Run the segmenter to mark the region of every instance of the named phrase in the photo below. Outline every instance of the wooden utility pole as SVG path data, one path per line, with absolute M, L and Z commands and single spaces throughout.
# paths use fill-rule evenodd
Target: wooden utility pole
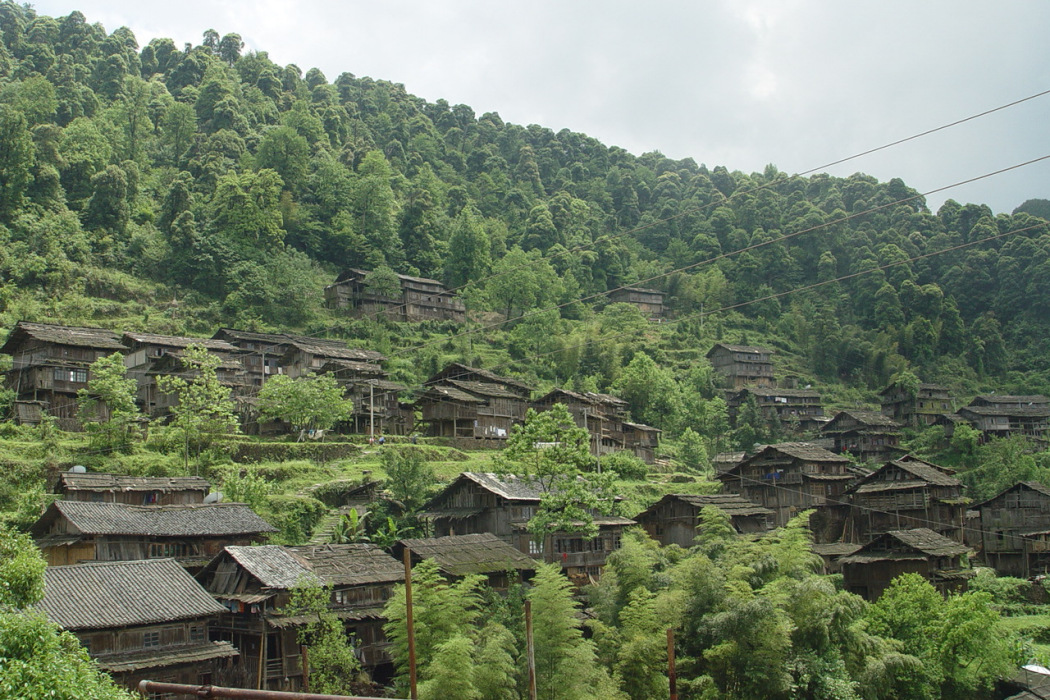
M 409 547 L 404 547 L 403 558 L 405 570 L 406 621 L 408 645 L 410 696 L 411 700 L 418 700 L 417 685 L 416 663 L 414 629 L 412 599 L 411 562 L 411 553 Z
M 525 600 L 525 619 L 526 631 L 529 692 L 529 700 L 537 700 L 537 689 L 535 659 L 535 650 L 533 632 L 531 600 Z
M 670 700 L 678 700 L 676 677 L 674 641 L 674 631 L 670 627 L 667 631 L 667 645 L 668 665 L 669 687 L 669 694 Z

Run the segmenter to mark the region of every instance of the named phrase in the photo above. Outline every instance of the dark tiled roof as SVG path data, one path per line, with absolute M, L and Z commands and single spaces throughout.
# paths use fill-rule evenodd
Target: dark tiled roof
M 992 497 L 983 502 L 974 505 L 973 509 L 979 509 L 988 504 L 998 499 L 1007 493 L 1015 489 L 1027 488 L 1050 498 L 1050 488 L 1040 482 L 1032 481 L 1026 481 L 1024 482 L 1019 482 L 1008 487 Z
M 159 649 L 113 652 L 93 657 L 101 669 L 110 673 L 124 673 L 137 671 L 143 669 L 162 668 L 175 665 L 194 664 L 214 659 L 238 656 L 240 652 L 229 642 L 217 641 L 215 642 L 203 642 Z
M 156 345 L 183 349 L 191 345 L 200 345 L 211 351 L 219 351 L 233 353 L 241 352 L 239 348 L 226 341 L 212 338 L 199 338 L 172 336 L 135 332 L 125 332 L 122 338 L 143 345 Z
M 51 522 L 63 516 L 74 530 L 86 535 L 130 535 L 167 537 L 184 536 L 196 536 L 251 535 L 276 530 L 244 504 L 230 503 L 154 506 L 136 506 L 119 503 L 98 503 L 74 501 L 55 501 L 31 529 L 35 536 L 44 535 Z
M 845 410 L 837 413 L 832 419 L 829 425 L 825 426 L 825 430 L 835 429 L 834 425 L 841 417 L 847 417 L 852 418 L 863 426 L 872 427 L 870 426 L 897 429 L 902 427 L 900 423 L 878 412 L 871 411 Z
M 450 386 L 428 386 L 420 398 L 430 398 L 440 401 L 449 400 L 464 403 L 485 404 L 486 400 L 478 397 L 466 392 Z
M 969 406 L 961 408 L 957 411 L 961 415 L 968 413 L 978 416 L 993 416 L 1026 417 L 1037 418 L 1050 416 L 1050 406 L 1044 404 L 1028 406 L 1030 405 L 1019 406 L 1009 405 L 987 406 Z
M 459 363 L 451 363 L 436 375 L 427 380 L 423 385 L 428 385 L 450 379 L 464 379 L 473 374 L 485 381 L 512 386 L 527 392 L 533 391 L 530 386 L 519 380 L 498 375 L 488 370 L 472 367 Z
M 657 507 L 669 501 L 678 500 L 700 508 L 711 506 L 718 508 L 730 516 L 772 515 L 773 511 L 749 501 L 739 494 L 725 493 L 700 495 L 692 494 L 668 494 L 640 514 L 636 516 L 635 520 L 640 520 L 645 516 L 654 512 Z
M 78 327 L 35 323 L 20 321 L 12 330 L 4 344 L 0 349 L 0 353 L 12 354 L 17 351 L 17 345 L 27 338 L 32 338 L 46 343 L 115 351 L 122 351 L 127 349 L 121 342 L 118 334 L 109 330 L 90 327 Z
M 866 563 L 894 559 L 924 559 L 928 557 L 953 557 L 974 551 L 970 548 L 927 528 L 917 528 L 909 530 L 899 530 L 886 532 L 862 547 L 854 554 L 844 557 L 838 561 L 845 563 Z M 900 551 L 899 546 L 894 544 L 893 539 L 912 551 Z
M 167 492 L 189 490 L 208 491 L 210 484 L 205 478 L 192 476 L 180 477 L 137 477 L 121 475 L 97 473 L 82 473 L 64 472 L 59 477 L 59 481 L 66 489 L 73 490 L 100 491 L 156 491 Z
M 341 586 L 399 582 L 404 580 L 404 566 L 377 545 L 369 544 L 327 544 L 312 546 L 297 546 L 287 548 L 307 565 L 312 572 L 328 585 Z
M 1050 400 L 1044 395 L 1004 395 L 991 394 L 976 396 L 971 404 L 1006 405 L 1024 406 L 1033 405 L 1039 405 L 1046 406 Z
M 738 398 L 748 393 L 755 395 L 756 397 L 771 398 L 779 397 L 790 398 L 814 398 L 818 399 L 821 397 L 820 393 L 810 389 L 791 389 L 758 387 L 745 387 L 738 392 L 735 398 Z
M 422 559 L 434 559 L 443 572 L 455 576 L 503 572 L 508 570 L 531 571 L 536 569 L 536 561 L 489 532 L 478 534 L 459 535 L 425 539 L 409 539 L 401 540 L 400 544 Z
M 370 544 L 328 544 L 312 546 L 283 546 L 273 545 L 251 546 L 227 546 L 225 552 L 267 588 L 289 589 L 304 581 L 312 581 L 335 586 L 349 586 L 404 581 L 404 570 L 402 565 L 378 546 Z
M 449 384 L 461 390 L 472 394 L 490 397 L 501 398 L 521 399 L 520 394 L 506 390 L 497 384 L 486 382 L 457 380 L 453 379 L 444 380 Z
M 773 354 L 772 350 L 765 348 L 753 346 L 736 345 L 723 343 L 716 343 L 707 354 L 708 358 L 714 350 L 720 347 L 733 352 L 755 354 Z
M 911 459 L 907 460 L 894 460 L 887 463 L 878 469 L 864 480 L 855 490 L 860 493 L 882 490 L 895 485 L 902 488 L 909 487 L 917 487 L 927 484 L 948 487 L 961 487 L 961 482 L 933 465 L 919 460 Z M 879 480 L 879 475 L 888 471 L 893 467 L 900 469 L 915 477 L 904 482 L 888 482 Z
M 254 577 L 259 580 L 264 588 L 288 589 L 293 587 L 302 580 L 310 580 L 313 575 L 305 563 L 295 556 L 285 547 L 277 545 L 263 545 L 259 546 L 227 546 L 224 551 Z
M 542 494 L 540 485 L 534 480 L 524 478 L 511 474 L 504 474 L 469 472 L 463 472 L 459 477 L 471 480 L 483 488 L 510 500 L 539 501 Z
M 374 351 L 359 349 L 352 349 L 342 344 L 330 340 L 298 337 L 289 337 L 289 345 L 302 351 L 313 355 L 325 358 L 372 362 L 380 362 L 386 359 L 382 354 Z
M 50 620 L 69 630 L 98 629 L 150 624 L 207 616 L 225 611 L 200 584 L 173 559 L 153 559 L 139 561 L 107 562 L 48 567 L 45 571 L 45 595 L 38 607 Z

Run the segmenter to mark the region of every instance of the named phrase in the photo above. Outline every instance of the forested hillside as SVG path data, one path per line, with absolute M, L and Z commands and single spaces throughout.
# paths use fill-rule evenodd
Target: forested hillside
M 354 337 L 403 352 L 405 378 L 434 365 L 408 356 L 443 352 L 489 353 L 508 370 L 544 381 L 611 387 L 641 343 L 622 318 L 594 317 L 609 290 L 636 283 L 668 292 L 679 347 L 708 346 L 714 337 L 769 342 L 782 354 L 781 372 L 870 392 L 902 369 L 964 389 L 984 387 L 1029 393 L 1050 390 L 1050 358 L 1043 342 L 1050 323 L 1050 237 L 1046 223 L 1023 212 L 994 216 L 986 206 L 949 201 L 935 213 L 900 179 L 884 183 L 859 173 L 848 178 L 789 176 L 773 167 L 749 174 L 650 153 L 636 156 L 578 133 L 504 123 L 495 112 L 477 116 L 469 106 L 427 102 L 406 93 L 403 86 L 346 72 L 331 80 L 316 69 L 275 65 L 264 52 L 243 53 L 240 36 L 206 31 L 197 47 L 159 38 L 142 47 L 126 27 L 109 31 L 76 12 L 54 19 L 12 2 L 0 3 L 0 126 L 2 317 L 5 326 L 26 319 L 203 334 L 222 324 Z M 338 319 L 321 308 L 321 289 L 343 268 L 385 266 L 461 288 L 478 319 L 527 316 L 516 324 L 486 327 L 441 348 L 398 330 L 373 330 Z M 673 375 L 689 356 L 670 353 L 648 348 Z M 432 328 L 427 335 L 462 333 L 462 329 Z

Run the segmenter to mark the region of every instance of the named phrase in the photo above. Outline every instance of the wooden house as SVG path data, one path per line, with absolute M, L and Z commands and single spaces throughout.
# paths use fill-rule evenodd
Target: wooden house
M 775 526 L 782 526 L 792 517 L 801 511 L 841 500 L 847 486 L 856 478 L 856 474 L 847 458 L 810 443 L 797 442 L 768 445 L 715 477 L 722 484 L 725 492 L 739 494 L 749 501 L 772 510 L 775 515 Z
M 972 507 L 980 513 L 980 547 L 983 560 L 1001 574 L 1026 578 L 1038 574 L 1050 573 L 1050 555 L 1041 544 L 1036 547 L 1037 541 L 1045 539 L 1045 533 L 1050 530 L 1050 488 L 1038 482 L 1030 481 L 1017 483 L 984 502 Z
M 986 438 L 1022 435 L 1045 445 L 1050 437 L 1050 405 L 1046 396 L 1040 395 L 985 395 L 976 397 L 969 405 L 958 410 L 958 414 L 983 433 Z
M 428 502 L 422 515 L 431 522 L 434 535 L 440 537 L 459 534 L 490 533 L 530 556 L 560 562 L 568 576 L 597 579 L 600 575 L 608 553 L 619 549 L 623 528 L 636 524 L 633 520 L 616 516 L 593 516 L 600 533 L 595 538 L 586 537 L 579 533 L 556 533 L 545 538 L 544 542 L 536 542 L 527 529 L 528 521 L 536 514 L 543 493 L 538 482 L 511 475 L 500 475 L 489 473 L 464 472 L 440 493 Z
M 260 333 L 221 327 L 211 338 L 226 342 L 241 350 L 240 360 L 244 366 L 248 382 L 252 387 L 260 388 L 265 382 L 266 378 L 284 373 L 280 361 L 293 339 L 285 334 Z
M 847 452 L 860 461 L 867 462 L 885 462 L 899 455 L 903 450 L 899 447 L 902 426 L 894 420 L 876 412 L 851 410 L 838 412 L 821 430 L 821 437 L 833 440 L 833 449 L 837 454 Z
M 637 457 L 648 464 L 654 464 L 656 460 L 656 451 L 659 446 L 659 442 L 662 431 L 654 427 L 639 423 L 624 421 L 623 425 L 624 433 L 624 444 L 626 449 L 630 451 Z
M 810 546 L 811 551 L 821 558 L 822 566 L 821 574 L 826 575 L 841 573 L 842 568 L 838 561 L 843 557 L 853 554 L 860 549 L 862 545 L 854 543 L 835 542 L 823 543 L 814 542 Z
M 936 384 L 920 383 L 915 393 L 895 381 L 880 392 L 881 413 L 885 416 L 904 425 L 921 428 L 933 425 L 939 415 L 951 413 L 953 409 L 949 388 Z
M 346 310 L 353 315 L 372 318 L 383 315 L 394 320 L 414 322 L 432 320 L 441 321 L 466 322 L 465 304 L 455 293 L 448 290 L 437 280 L 397 274 L 400 290 L 396 296 L 388 296 L 375 293 L 368 289 L 367 278 L 368 272 L 360 269 L 349 269 L 338 277 L 335 282 L 324 289 L 325 303 L 329 308 Z
M 968 581 L 975 573 L 967 566 L 966 555 L 973 551 L 968 547 L 926 528 L 917 528 L 908 530 L 894 530 L 881 534 L 852 554 L 840 558 L 838 562 L 841 567 L 845 589 L 870 601 L 876 600 L 895 578 L 906 573 L 918 573 L 944 594 L 965 590 Z
M 608 292 L 609 303 L 626 303 L 637 307 L 648 319 L 661 319 L 664 315 L 664 293 L 657 290 L 633 287 L 621 287 Z
M 369 544 L 326 545 L 293 547 L 272 545 L 226 547 L 196 577 L 225 608 L 213 629 L 213 637 L 233 642 L 242 653 L 239 683 L 242 687 L 294 691 L 302 688 L 302 659 L 296 631 L 309 621 L 307 617 L 289 615 L 282 611 L 291 599 L 291 589 L 298 585 L 323 585 L 331 587 L 329 609 L 355 638 L 355 652 L 364 667 L 372 671 L 390 663 L 389 645 L 383 632 L 383 608 L 393 593 L 393 586 L 404 581 L 404 566 L 377 546 Z
M 387 434 L 404 436 L 413 432 L 415 421 L 415 412 L 412 407 L 401 402 L 400 395 L 409 389 L 405 385 L 388 380 L 386 372 L 377 364 L 344 360 L 326 362 L 318 374 L 330 374 L 344 390 L 345 396 L 353 402 L 353 412 L 347 428 L 353 433 L 378 435 Z
M 717 343 L 705 354 L 714 370 L 721 375 L 727 387 L 731 389 L 740 389 L 748 385 L 763 387 L 771 387 L 775 385 L 772 359 L 773 350 L 760 347 Z
M 961 482 L 953 476 L 952 470 L 907 455 L 888 462 L 846 490 L 847 514 L 842 536 L 847 541 L 865 543 L 886 532 L 905 529 L 928 528 L 957 542 L 963 542 L 966 509 L 971 500 L 963 496 Z
M 276 530 L 244 504 L 226 503 L 159 506 L 139 506 L 113 502 L 56 501 L 49 506 L 30 530 L 49 565 L 61 565 L 95 561 L 121 561 L 173 557 L 189 569 L 197 569 L 229 544 L 249 544 Z
M 588 392 L 577 392 L 558 388 L 531 403 L 531 407 L 538 412 L 551 410 L 555 404 L 561 404 L 565 406 L 577 426 L 586 430 L 590 436 L 589 448 L 592 455 L 599 456 L 609 454 L 626 449 L 624 433 L 624 419 L 627 413 L 628 402 L 611 395 Z
M 499 376 L 485 370 L 454 363 L 426 381 L 423 392 L 416 402 L 428 436 L 440 437 L 506 440 L 512 426 L 524 422 L 531 388 L 518 380 Z
M 128 505 L 181 505 L 202 503 L 210 488 L 209 482 L 201 477 L 136 477 L 113 474 L 62 472 L 53 491 L 63 500 L 96 502 L 121 503 Z
M 37 608 L 52 621 L 76 636 L 102 670 L 113 676 L 116 681 L 132 690 L 144 679 L 192 685 L 227 684 L 231 677 L 230 668 L 239 652 L 230 642 L 210 640 L 210 627 L 224 608 L 173 559 L 153 560 L 95 563 L 66 566 L 49 566 L 45 571 L 44 597 Z
M 734 493 L 700 495 L 690 494 L 667 494 L 644 511 L 635 516 L 634 520 L 654 539 L 663 545 L 674 544 L 687 548 L 692 547 L 703 508 L 712 506 L 723 512 L 730 520 L 733 527 L 738 533 L 749 534 L 764 532 L 772 528 L 774 514 L 772 510 L 755 504 Z
M 178 401 L 177 395 L 161 391 L 158 382 L 159 376 L 180 376 L 189 380 L 198 374 L 198 370 L 187 365 L 183 359 L 187 348 L 191 345 L 201 346 L 221 361 L 215 373 L 220 382 L 231 390 L 232 394 L 244 394 L 249 383 L 240 357 L 241 351 L 235 346 L 222 340 L 173 336 L 134 332 L 126 332 L 121 338 L 126 347 L 125 362 L 128 377 L 137 381 L 137 402 L 145 414 L 152 418 L 164 418 Z
M 809 389 L 790 389 L 767 387 L 746 387 L 732 394 L 727 399 L 728 414 L 731 425 L 735 426 L 741 409 L 750 397 L 754 398 L 760 414 L 767 422 L 796 432 L 806 429 L 814 424 L 814 420 L 824 416 L 820 393 Z
M 488 585 L 496 590 L 505 590 L 516 581 L 526 582 L 532 579 L 536 568 L 536 560 L 491 533 L 470 534 L 418 539 L 402 539 L 392 547 L 392 553 L 397 558 L 402 558 L 404 550 L 408 548 L 413 566 L 426 559 L 433 559 L 441 572 L 448 578 L 455 579 L 474 574 L 484 575 Z
M 14 419 L 21 424 L 38 424 L 44 414 L 56 417 L 59 427 L 69 430 L 79 429 L 77 395 L 79 390 L 85 388 L 90 378 L 90 365 L 100 358 L 127 349 L 121 344 L 118 334 L 105 329 L 44 324 L 19 321 L 11 331 L 0 352 L 11 356 L 11 368 L 5 372 L 4 387 L 14 392 Z
M 279 362 L 285 373 L 294 378 L 311 374 L 317 374 L 328 362 L 351 362 L 375 364 L 386 359 L 382 354 L 374 351 L 348 348 L 343 342 L 321 339 L 296 337 L 290 341 L 287 349 Z

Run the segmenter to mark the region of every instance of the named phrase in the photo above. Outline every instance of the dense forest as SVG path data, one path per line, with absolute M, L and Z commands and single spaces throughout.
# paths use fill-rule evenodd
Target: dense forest
M 276 65 L 264 51 L 245 52 L 241 36 L 207 30 L 197 46 L 159 38 L 142 47 L 127 27 L 110 31 L 77 12 L 56 19 L 6 0 L 0 11 L 0 327 L 23 320 L 206 337 L 222 326 L 341 339 L 386 354 L 391 378 L 415 387 L 451 360 L 488 368 L 538 387 L 613 392 L 628 400 L 632 418 L 662 429 L 671 466 L 691 474 L 674 488 L 703 490 L 713 454 L 782 437 L 772 425 L 728 425 L 726 406 L 704 354 L 717 341 L 773 347 L 778 381 L 819 388 L 828 408 L 876 404 L 876 392 L 897 377 L 945 384 L 962 403 L 977 392 L 1050 393 L 1050 201 L 1033 200 L 998 216 L 985 205 L 948 200 L 936 213 L 902 180 L 786 174 L 772 165 L 752 174 L 651 153 L 636 155 L 575 132 L 506 123 L 496 114 L 409 95 L 402 85 L 345 72 L 331 80 L 317 69 Z M 584 640 L 569 592 L 547 571 L 532 592 L 552 639 L 544 697 L 657 697 L 667 682 L 659 655 L 667 626 L 683 633 L 683 698 L 987 698 L 997 677 L 1031 657 L 1050 661 L 1050 650 L 999 628 L 999 609 L 1032 614 L 1026 584 L 981 574 L 972 593 L 946 600 L 919 580 L 901 580 L 884 601 L 869 605 L 816 574 L 803 521 L 756 541 L 735 540 L 712 514 L 693 550 L 665 549 L 632 534 L 587 602 L 593 619 Z M 519 597 L 489 601 L 475 582 L 451 586 L 427 571 L 421 589 L 445 625 L 429 641 L 430 697 L 521 698 Z M 27 429 L 0 425 L 0 523 L 23 529 L 40 513 L 46 471 L 67 462 L 136 473 L 177 473 L 184 462 L 158 429 L 151 443 L 102 452 L 48 425 Z M 467 324 L 353 318 L 323 306 L 323 287 L 351 267 L 438 279 L 461 294 L 469 311 Z M 277 524 L 282 543 L 303 543 L 324 516 L 324 505 L 295 491 L 333 475 L 332 465 L 300 462 L 233 467 L 219 450 L 195 466 Z M 986 497 L 1019 478 L 1050 480 L 1050 456 L 1017 439 L 979 446 L 929 431 L 908 436 L 911 450 L 958 467 L 973 496 Z M 665 292 L 668 318 L 653 324 L 631 305 L 609 303 L 607 293 L 629 285 Z M 642 484 L 629 494 L 630 505 L 648 505 L 668 487 Z M 488 459 L 454 453 L 440 478 Z M 34 597 L 0 598 L 0 613 Z M 17 575 L 40 582 L 34 559 Z M 32 558 L 23 540 L 10 557 Z M 28 632 L 0 627 L 13 640 Z

